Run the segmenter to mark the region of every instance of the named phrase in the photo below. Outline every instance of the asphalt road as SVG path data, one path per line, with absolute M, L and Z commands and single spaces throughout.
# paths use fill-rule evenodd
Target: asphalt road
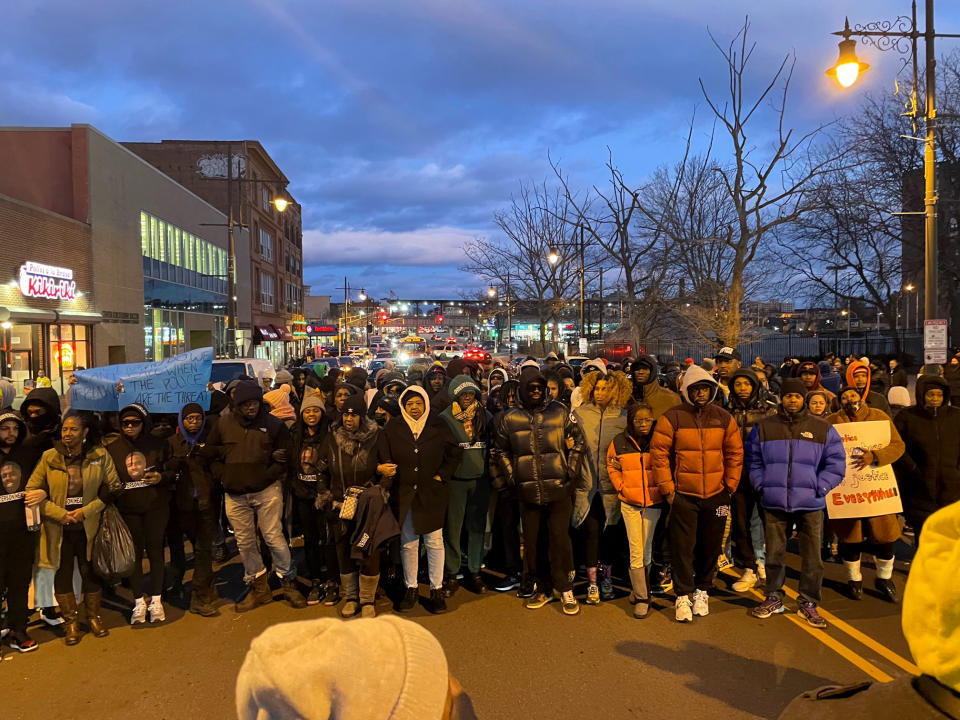
M 408 616 L 434 632 L 446 651 L 450 668 L 471 696 L 480 718 L 609 718 L 658 717 L 774 718 L 799 692 L 826 684 L 904 676 L 911 668 L 909 651 L 900 631 L 899 609 L 867 591 L 861 603 L 840 596 L 842 567 L 828 563 L 823 604 L 832 626 L 824 632 L 802 626 L 792 612 L 759 622 L 746 614 L 758 597 L 730 592 L 731 576 L 719 576 L 708 616 L 683 626 L 673 621 L 672 597 L 658 599 L 659 610 L 643 621 L 634 620 L 626 597 L 582 610 L 578 617 L 563 616 L 557 603 L 531 612 L 512 593 L 475 596 L 461 589 L 449 602 L 451 613 L 434 617 L 420 607 Z M 87 634 L 78 646 L 67 648 L 55 633 L 35 623 L 31 631 L 42 647 L 23 656 L 7 649 L 0 667 L 0 717 L 9 720 L 24 718 L 193 720 L 234 717 L 234 681 L 251 639 L 271 624 L 336 614 L 335 609 L 319 606 L 297 611 L 279 601 L 238 616 L 226 598 L 238 589 L 241 571 L 236 557 L 220 570 L 221 615 L 203 619 L 168 604 L 165 624 L 131 628 L 115 603 L 103 613 L 112 634 L 103 640 Z M 902 589 L 905 571 L 899 562 L 895 580 Z M 872 587 L 872 570 L 865 565 L 865 588 Z M 796 572 L 790 573 L 788 585 L 796 588 Z M 377 609 L 390 611 L 386 599 Z

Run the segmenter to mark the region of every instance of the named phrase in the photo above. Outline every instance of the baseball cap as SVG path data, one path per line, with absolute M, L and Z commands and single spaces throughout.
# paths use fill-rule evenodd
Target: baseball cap
M 734 348 L 726 346 L 719 350 L 715 357 L 716 360 L 734 359 L 740 362 L 741 358 L 739 351 Z

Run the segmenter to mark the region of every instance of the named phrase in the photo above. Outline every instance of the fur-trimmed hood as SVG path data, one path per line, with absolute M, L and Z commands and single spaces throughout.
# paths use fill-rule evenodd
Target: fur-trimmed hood
M 630 380 L 624 372 L 619 371 L 605 373 L 594 372 L 586 374 L 582 378 L 579 386 L 584 403 L 591 402 L 594 388 L 598 380 L 605 379 L 613 382 L 615 389 L 611 404 L 616 407 L 625 408 L 632 398 L 633 386 Z

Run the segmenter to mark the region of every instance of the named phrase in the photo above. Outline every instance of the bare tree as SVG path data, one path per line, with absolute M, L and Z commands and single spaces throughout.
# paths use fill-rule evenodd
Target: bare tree
M 476 238 L 465 247 L 467 262 L 462 268 L 491 282 L 505 285 L 510 270 L 512 292 L 515 297 L 533 302 L 538 316 L 541 344 L 547 345 L 547 325 L 552 321 L 551 343 L 555 350 L 558 346 L 558 329 L 560 314 L 570 303 L 570 298 L 578 282 L 578 264 L 566 260 L 552 265 L 548 260 L 549 250 L 570 245 L 570 226 L 566 219 L 570 211 L 570 206 L 564 193 L 559 188 L 550 188 L 545 184 L 523 184 L 512 197 L 508 208 L 495 214 L 494 221 L 504 237 L 499 239 Z
M 686 221 L 669 230 L 673 240 L 685 246 L 689 256 L 686 268 L 693 286 L 699 288 L 706 306 L 682 303 L 677 312 L 688 317 L 695 330 L 703 337 L 719 345 L 737 345 L 741 335 L 741 306 L 751 281 L 751 268 L 763 257 L 772 232 L 780 226 L 797 221 L 812 206 L 807 187 L 827 170 L 828 161 L 813 155 L 813 143 L 825 125 L 797 137 L 787 125 L 786 108 L 795 57 L 787 53 L 766 85 L 750 98 L 748 72 L 755 45 L 748 43 L 749 18 L 725 49 L 710 35 L 728 68 L 728 96 L 723 104 L 712 96 L 701 78 L 701 91 L 719 126 L 729 143 L 732 159 L 727 163 L 715 162 L 711 151 L 695 162 L 696 173 L 685 182 L 716 190 L 707 174 L 714 173 L 719 181 L 720 197 L 714 195 L 704 212 L 690 208 L 687 212 L 691 219 L 705 215 L 708 228 L 694 228 Z M 767 122 L 763 114 L 771 112 L 777 128 L 777 138 L 765 149 L 759 148 L 751 134 L 753 126 Z M 691 237 L 688 232 L 707 230 L 714 220 L 724 219 L 726 227 L 714 227 L 712 236 Z M 644 213 L 652 220 L 662 215 L 662 207 L 652 206 Z M 700 203 L 699 194 L 688 192 L 692 204 Z M 676 172 L 676 177 L 686 177 L 686 170 Z M 714 207 L 724 195 L 719 207 Z

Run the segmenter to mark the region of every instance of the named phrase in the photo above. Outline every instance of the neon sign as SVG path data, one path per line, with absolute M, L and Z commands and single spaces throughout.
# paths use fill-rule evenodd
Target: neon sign
M 24 296 L 60 300 L 76 300 L 76 283 L 73 279 L 73 273 L 71 269 L 59 267 L 29 261 L 20 267 L 20 290 Z

